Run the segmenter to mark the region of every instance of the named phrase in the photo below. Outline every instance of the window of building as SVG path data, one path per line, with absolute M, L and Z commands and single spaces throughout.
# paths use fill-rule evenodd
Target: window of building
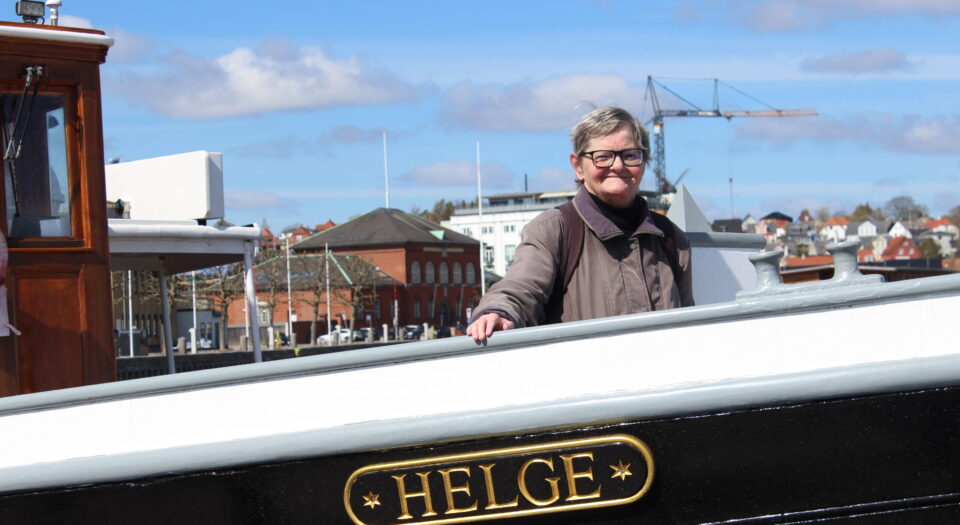
M 428 318 L 433 319 L 435 314 L 435 303 L 433 298 L 431 297 L 428 301 Z
M 515 232 L 515 225 L 513 224 L 507 224 L 503 226 L 503 229 L 504 233 L 511 233 Z
M 268 305 L 264 303 L 258 303 L 257 307 L 258 317 L 258 323 L 262 326 L 270 326 L 270 309 Z
M 453 263 L 453 284 L 462 284 L 463 280 L 462 269 L 462 265 L 458 262 Z
M 484 254 L 483 259 L 485 267 L 491 267 L 494 263 L 494 251 L 493 246 L 485 245 L 484 248 Z
M 422 315 L 421 310 L 421 302 L 420 298 L 415 298 L 413 301 L 413 314 L 415 319 L 421 319 Z
M 435 284 L 435 270 L 434 265 L 432 261 L 428 261 L 425 266 L 425 274 L 426 272 L 425 280 L 426 284 Z
M 472 236 L 472 232 L 471 228 L 467 227 L 465 227 L 462 229 L 462 233 L 468 236 Z
M 504 249 L 505 251 L 504 256 L 505 254 L 505 261 L 508 266 L 513 263 L 516 249 L 516 245 L 505 245 Z
M 413 261 L 411 264 L 411 275 L 410 280 L 412 284 L 419 284 L 421 281 L 421 270 L 420 265 L 418 261 Z
M 491 226 L 483 226 L 482 229 L 482 234 L 492 234 L 493 232 L 493 227 Z
M 448 266 L 446 262 L 441 262 L 439 266 L 439 280 L 440 284 L 449 284 L 449 270 Z
M 476 281 L 475 268 L 473 263 L 469 262 L 466 266 L 466 282 L 469 284 L 474 284 Z

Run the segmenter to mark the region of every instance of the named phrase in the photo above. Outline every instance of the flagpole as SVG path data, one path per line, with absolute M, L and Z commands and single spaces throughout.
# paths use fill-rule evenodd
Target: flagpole
M 292 291 L 291 280 L 290 257 L 289 236 L 285 238 L 286 244 L 285 253 L 286 251 L 286 272 L 288 293 L 287 296 L 288 316 L 287 331 L 288 341 L 293 341 L 292 336 Z
M 388 162 L 387 161 L 387 135 L 386 131 L 383 131 L 383 151 L 384 167 L 385 189 L 385 200 L 386 202 L 385 207 L 389 209 L 390 208 L 389 193 Z
M 482 200 L 481 181 L 480 158 L 480 143 L 478 139 L 476 142 L 476 155 L 477 159 L 476 163 L 477 175 L 477 191 L 478 213 L 478 218 L 480 230 L 479 238 L 480 242 L 479 249 L 479 268 L 481 288 L 481 295 L 485 295 L 485 281 L 484 258 L 483 226 L 482 221 Z
M 326 294 L 327 326 L 327 334 L 331 334 L 331 312 L 330 289 L 329 255 L 328 243 L 325 243 L 325 268 Z

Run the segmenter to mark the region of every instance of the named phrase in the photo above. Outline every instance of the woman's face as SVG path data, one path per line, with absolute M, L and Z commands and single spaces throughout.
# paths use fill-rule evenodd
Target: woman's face
M 638 166 L 625 166 L 618 154 L 612 166 L 605 168 L 596 167 L 590 157 L 571 153 L 570 161 L 576 173 L 577 179 L 583 183 L 587 191 L 611 206 L 622 208 L 632 205 L 644 173 L 646 162 Z M 627 125 L 622 125 L 609 134 L 590 140 L 584 151 L 608 150 L 617 151 L 639 148 Z

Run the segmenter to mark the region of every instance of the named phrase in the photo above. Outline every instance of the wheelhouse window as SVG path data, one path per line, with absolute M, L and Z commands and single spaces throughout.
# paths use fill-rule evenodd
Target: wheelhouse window
M 63 95 L 35 95 L 28 92 L 24 94 L 7 91 L 0 93 L 0 117 L 2 121 L 2 146 L 7 230 L 10 238 L 58 238 L 71 237 L 72 229 L 70 196 L 71 180 L 68 165 L 68 152 L 65 101 Z

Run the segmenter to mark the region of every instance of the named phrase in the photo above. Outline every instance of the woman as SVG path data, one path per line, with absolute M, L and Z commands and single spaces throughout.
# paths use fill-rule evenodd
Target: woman
M 573 153 L 569 156 L 580 189 L 570 204 L 572 213 L 566 214 L 557 208 L 543 212 L 526 226 L 513 263 L 504 278 L 490 289 L 477 306 L 474 320 L 467 329 L 467 335 L 481 343 L 495 331 L 535 325 L 550 321 L 571 321 L 693 305 L 689 243 L 684 234 L 664 217 L 653 214 L 637 191 L 643 176 L 649 149 L 649 133 L 632 115 L 619 107 L 605 107 L 593 111 L 582 118 L 572 131 Z M 579 253 L 570 258 L 570 244 L 564 252 L 564 243 L 580 245 Z M 572 221 L 581 220 L 582 227 Z

